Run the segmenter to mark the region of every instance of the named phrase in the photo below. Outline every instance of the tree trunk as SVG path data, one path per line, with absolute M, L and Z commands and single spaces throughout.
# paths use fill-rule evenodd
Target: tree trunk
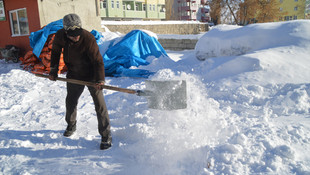
M 236 24 L 238 24 L 237 18 L 236 18 L 234 13 L 231 8 L 228 2 L 228 0 L 226 0 L 226 3 L 230 11 L 234 18 Z

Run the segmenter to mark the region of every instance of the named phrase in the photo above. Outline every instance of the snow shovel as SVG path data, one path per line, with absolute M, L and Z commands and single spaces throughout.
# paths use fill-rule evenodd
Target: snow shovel
M 148 80 L 144 83 L 146 83 L 146 89 L 150 89 L 145 91 L 141 90 L 136 90 L 117 87 L 113 86 L 105 85 L 101 86 L 105 89 L 117 91 L 131 94 L 135 94 L 139 96 L 143 96 L 147 97 L 148 101 L 148 107 L 153 109 L 170 110 L 185 109 L 187 106 L 187 104 L 186 81 L 184 80 L 158 81 L 152 81 Z M 84 81 L 72 79 L 57 77 L 57 80 L 71 83 L 89 86 L 95 86 L 95 83 Z M 38 74 L 34 74 L 39 77 L 48 78 L 48 75 Z

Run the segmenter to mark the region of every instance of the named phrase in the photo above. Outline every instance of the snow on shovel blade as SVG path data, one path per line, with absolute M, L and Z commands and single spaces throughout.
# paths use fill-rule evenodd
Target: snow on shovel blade
M 146 96 L 148 100 L 148 107 L 154 109 L 168 110 L 172 110 L 183 109 L 187 107 L 187 102 L 186 85 L 186 81 L 182 80 L 178 81 L 179 80 L 165 81 L 150 81 L 148 80 L 144 83 L 146 83 L 146 87 L 147 91 L 145 92 L 149 92 L 142 96 Z

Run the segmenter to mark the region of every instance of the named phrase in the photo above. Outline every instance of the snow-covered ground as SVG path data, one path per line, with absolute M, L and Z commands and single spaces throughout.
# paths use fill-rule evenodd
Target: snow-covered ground
M 54 82 L 37 77 L 20 69 L 20 65 L 0 60 L 0 174 L 54 174 L 155 174 L 179 175 L 218 174 L 310 174 L 310 20 L 300 20 L 288 22 L 257 24 L 240 27 L 225 25 L 214 27 L 211 31 L 200 37 L 195 50 L 179 51 L 167 51 L 170 57 L 151 58 L 151 64 L 142 68 L 158 72 L 150 80 L 187 80 L 187 109 L 168 111 L 148 109 L 146 98 L 118 92 L 103 90 L 109 111 L 112 127 L 113 147 L 105 151 L 99 150 L 100 137 L 97 132 L 97 121 L 92 100 L 86 88 L 79 101 L 77 132 L 70 139 L 62 136 L 66 124 L 64 119 L 65 109 L 64 99 L 66 94 L 66 85 L 62 82 Z M 113 78 L 107 77 L 107 84 L 131 89 L 145 89 L 145 79 L 129 78 Z

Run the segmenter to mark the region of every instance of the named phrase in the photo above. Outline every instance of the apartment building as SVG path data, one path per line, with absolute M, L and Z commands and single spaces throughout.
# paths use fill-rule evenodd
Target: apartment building
M 168 0 L 166 3 L 166 7 L 168 11 L 167 15 L 167 19 L 172 20 L 180 20 L 195 21 L 208 22 L 211 20 L 210 15 L 210 9 L 208 5 L 207 0 Z
M 306 0 L 305 9 L 305 19 L 310 19 L 310 0 Z
M 119 20 L 130 20 L 134 19 L 155 20 L 161 20 L 166 18 L 165 11 L 165 0 L 100 0 L 100 16 L 102 19 Z
M 280 11 L 281 11 L 283 15 L 279 18 L 279 21 L 285 21 L 301 19 L 305 19 L 306 11 L 306 0 L 280 0 Z M 309 0 L 308 1 L 309 3 Z

